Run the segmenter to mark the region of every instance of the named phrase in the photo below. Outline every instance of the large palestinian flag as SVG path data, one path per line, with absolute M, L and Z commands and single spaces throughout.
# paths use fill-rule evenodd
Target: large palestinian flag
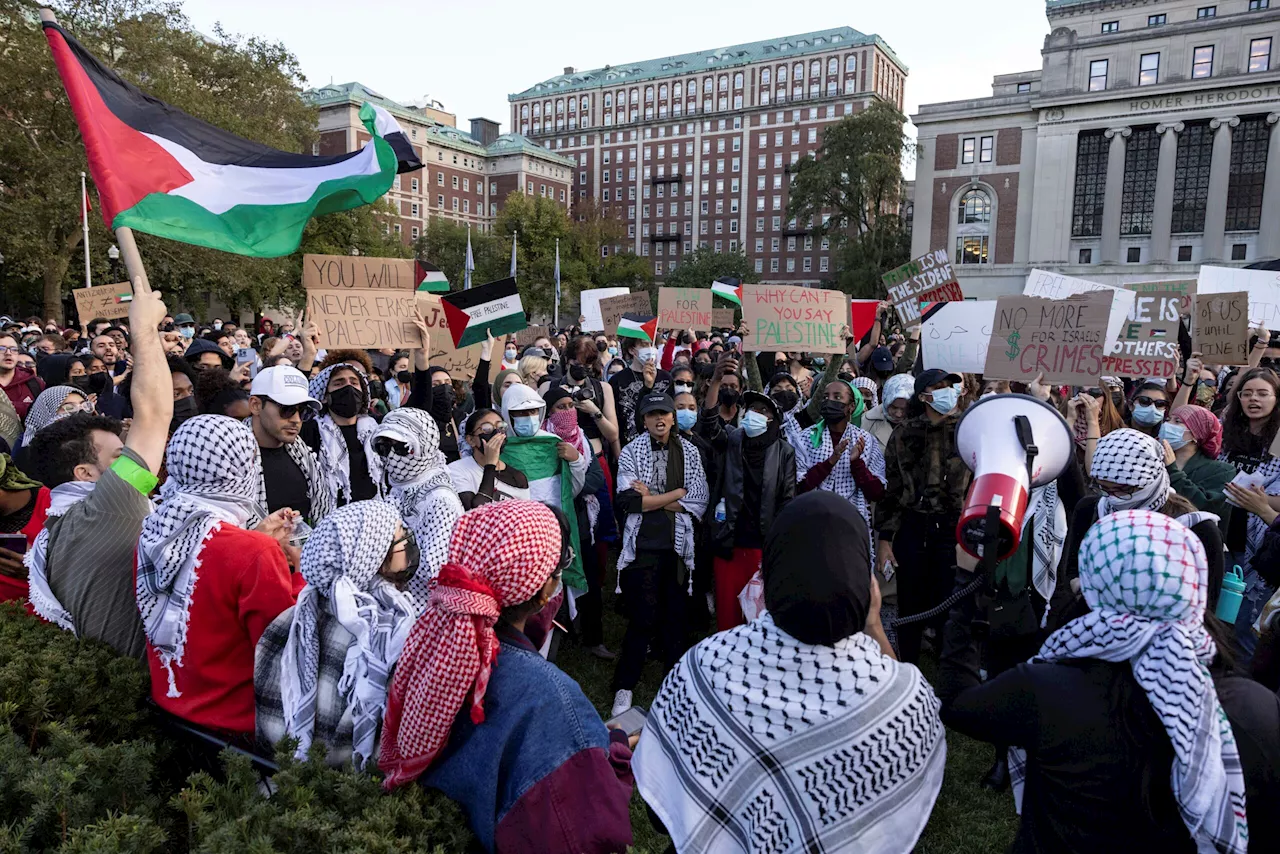
M 495 337 L 524 330 L 529 327 L 514 277 L 508 278 L 442 296 L 441 302 L 455 348 L 460 349 L 471 344 L 486 340 L 486 332 Z
M 370 204 L 389 190 L 397 173 L 417 170 L 423 166 L 395 119 L 381 108 L 365 102 L 359 116 L 373 138 L 356 152 L 319 158 L 277 150 L 216 128 L 140 91 L 103 65 L 55 23 L 45 21 L 43 27 L 84 140 L 90 170 L 100 198 L 103 218 L 109 229 L 126 226 L 161 237 L 244 255 L 270 258 L 295 252 L 310 217 Z

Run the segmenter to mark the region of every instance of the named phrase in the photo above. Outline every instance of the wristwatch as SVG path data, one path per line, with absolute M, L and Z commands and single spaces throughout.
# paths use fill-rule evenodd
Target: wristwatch
M 591 413 L 591 415 L 594 420 L 603 420 L 604 416 L 603 412 L 597 408 L 597 412 Z

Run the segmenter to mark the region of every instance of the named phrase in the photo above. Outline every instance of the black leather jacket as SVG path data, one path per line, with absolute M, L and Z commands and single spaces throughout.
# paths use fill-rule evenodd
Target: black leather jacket
M 708 507 L 706 522 L 709 526 L 713 545 L 723 551 L 734 549 L 737 522 L 740 513 L 744 512 L 744 456 L 743 452 L 744 430 L 727 425 L 718 435 L 709 438 L 717 456 L 717 478 Z M 788 501 L 794 498 L 796 489 L 796 466 L 794 450 L 786 440 L 780 437 L 766 450 L 760 507 L 748 507 L 745 511 L 759 514 L 759 530 L 766 536 L 777 514 Z M 715 509 L 722 498 L 725 502 L 725 518 L 722 523 L 715 520 Z

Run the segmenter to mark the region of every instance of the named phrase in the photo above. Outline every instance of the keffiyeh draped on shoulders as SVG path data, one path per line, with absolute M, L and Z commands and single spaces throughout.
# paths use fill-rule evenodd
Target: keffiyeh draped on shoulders
M 637 481 L 645 483 L 653 495 L 683 487 L 687 493 L 679 502 L 685 511 L 675 513 L 675 550 L 690 572 L 690 588 L 695 567 L 694 553 L 695 549 L 693 519 L 701 519 L 706 510 L 709 499 L 707 480 L 696 445 L 675 435 L 665 450 L 657 451 L 648 433 L 643 433 L 625 447 L 620 455 L 616 487 L 618 494 L 627 490 Z M 627 516 L 617 568 L 619 574 L 635 560 L 637 539 L 643 515 L 632 513 Z M 677 451 L 683 455 L 684 484 L 666 484 L 666 455 Z
M 327 412 L 317 418 L 317 425 L 320 435 L 319 469 L 330 495 L 328 506 L 335 507 L 350 501 L 352 492 L 349 453 L 346 442 L 339 427 Z M 309 382 L 309 395 L 318 400 L 324 400 L 331 375 L 337 370 L 346 369 L 354 371 L 360 382 L 362 396 L 356 426 L 357 440 L 367 448 L 368 442 L 378 425 L 376 420 L 367 414 L 369 405 L 368 379 L 362 368 L 346 363 L 338 363 L 327 368 Z M 370 475 L 376 484 L 380 479 L 380 473 L 374 470 L 377 457 L 367 453 Z

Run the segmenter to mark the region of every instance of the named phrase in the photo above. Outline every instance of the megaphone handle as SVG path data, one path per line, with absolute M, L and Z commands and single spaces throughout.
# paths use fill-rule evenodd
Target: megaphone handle
M 994 577 L 994 571 L 998 561 L 999 545 L 999 535 L 1002 528 L 1000 522 L 1000 507 L 996 505 L 989 505 L 986 510 L 984 529 L 983 552 L 979 567 L 981 572 L 990 582 Z

